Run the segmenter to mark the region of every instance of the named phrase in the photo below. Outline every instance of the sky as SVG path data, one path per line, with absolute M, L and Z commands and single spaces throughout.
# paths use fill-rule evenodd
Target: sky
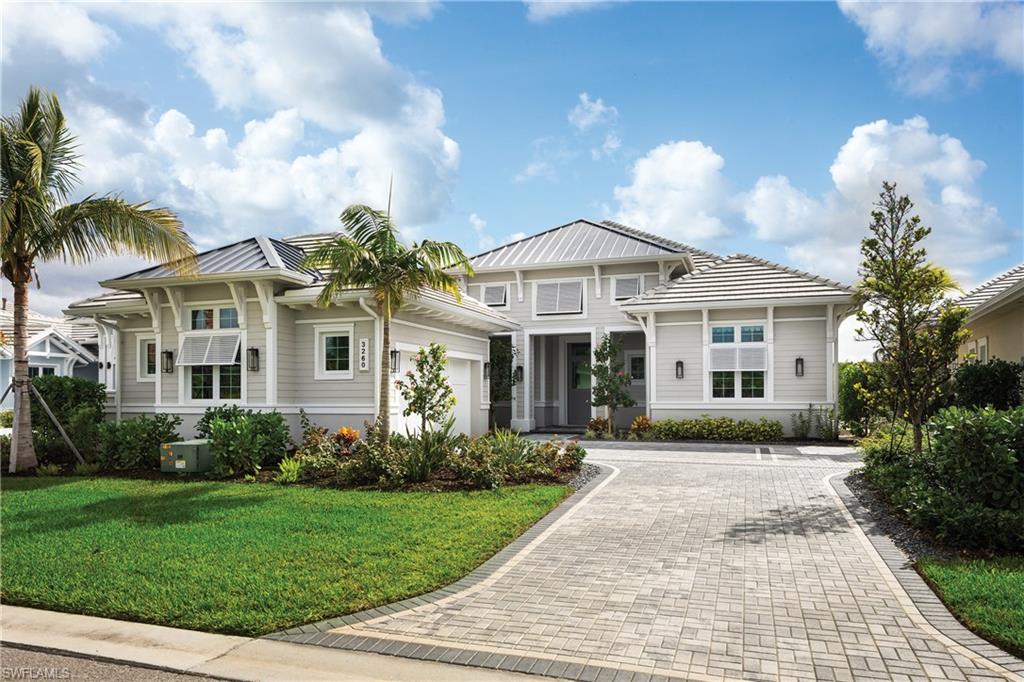
M 10 115 L 31 83 L 57 93 L 81 147 L 81 182 L 76 197 L 109 192 L 174 209 L 201 249 L 257 234 L 275 236 L 338 229 L 338 213 L 351 202 L 384 206 L 393 179 L 393 213 L 407 239 L 451 239 L 471 254 L 578 218 L 613 219 L 720 254 L 748 253 L 848 283 L 855 282 L 860 243 L 883 180 L 895 180 L 933 230 L 928 253 L 968 289 L 1024 260 L 1024 6 L 1016 3 L 637 3 L 617 2 L 102 4 L 9 2 L 2 4 L 2 112 Z M 116 256 L 82 268 L 58 262 L 39 265 L 41 290 L 31 292 L 32 309 L 55 315 L 70 301 L 100 291 L 96 281 L 136 269 L 133 258 Z M 854 342 L 852 322 L 843 326 L 841 355 L 862 358 L 871 348 Z

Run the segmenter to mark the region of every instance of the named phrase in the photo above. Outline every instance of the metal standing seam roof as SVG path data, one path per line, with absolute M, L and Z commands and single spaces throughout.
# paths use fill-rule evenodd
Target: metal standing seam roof
M 609 221 L 598 223 L 587 220 L 578 220 L 471 257 L 470 261 L 474 270 L 508 268 L 588 261 L 609 261 L 617 259 L 645 257 L 657 258 L 695 251 L 684 245 Z
M 732 301 L 823 298 L 852 295 L 852 289 L 840 283 L 744 254 L 738 254 L 719 259 L 691 273 L 654 288 L 621 304 L 623 308 L 641 307 L 654 304 L 718 303 Z
M 1024 282 L 1024 262 L 989 280 L 967 293 L 957 301 L 958 305 L 973 310 L 1006 291 Z
M 307 254 L 311 254 L 314 250 L 324 244 L 337 238 L 342 233 L 337 231 L 326 232 L 295 235 L 282 238 L 283 242 L 301 249 Z
M 197 255 L 197 275 L 256 271 L 276 267 L 283 267 L 294 272 L 319 279 L 321 274 L 313 269 L 301 267 L 306 254 L 300 247 L 280 240 L 257 237 L 251 237 L 237 242 L 203 252 Z M 171 263 L 165 263 L 118 277 L 110 281 L 157 279 L 178 276 Z M 273 252 L 267 254 L 260 242 L 264 240 Z

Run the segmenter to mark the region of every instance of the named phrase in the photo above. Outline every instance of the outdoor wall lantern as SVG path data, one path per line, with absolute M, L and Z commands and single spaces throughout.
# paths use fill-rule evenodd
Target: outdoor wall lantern
M 250 372 L 258 372 L 260 367 L 259 353 L 259 349 L 255 347 L 249 347 L 246 354 L 247 360 L 247 370 Z
M 488 381 L 490 378 L 490 362 L 485 362 L 483 366 L 483 377 L 484 381 Z
M 400 358 L 400 352 L 394 349 L 390 351 L 390 368 L 392 374 L 397 374 L 399 370 Z
M 515 368 L 513 377 L 516 382 L 522 382 L 524 374 L 523 365 L 519 365 Z
M 684 361 L 676 361 L 675 366 L 675 377 L 678 379 L 684 379 Z
M 801 357 L 797 357 L 795 361 L 795 375 L 799 377 L 804 376 L 804 359 Z
M 173 354 L 173 350 L 166 350 L 162 352 L 162 369 L 163 373 L 173 373 L 174 369 Z

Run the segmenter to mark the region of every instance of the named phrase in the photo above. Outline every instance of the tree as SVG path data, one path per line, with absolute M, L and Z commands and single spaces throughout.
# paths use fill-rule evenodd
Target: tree
M 495 403 L 511 401 L 516 382 L 514 365 L 518 352 L 518 348 L 512 344 L 512 336 L 496 336 L 491 338 L 489 360 L 490 367 L 489 378 L 489 428 L 496 428 Z
M 426 348 L 421 347 L 413 359 L 415 370 L 408 370 L 405 374 L 405 378 L 394 382 L 407 403 L 402 415 L 407 416 L 415 414 L 421 417 L 421 432 L 426 432 L 429 424 L 441 422 L 452 410 L 456 403 L 456 399 L 446 373 L 447 361 L 447 351 L 444 345 L 432 343 Z
M 147 208 L 147 203 L 128 203 L 115 194 L 91 195 L 78 202 L 67 201 L 78 182 L 79 158 L 75 151 L 76 141 L 68 128 L 57 97 L 31 87 L 16 113 L 0 120 L 0 253 L 0 270 L 14 289 L 14 365 L 13 390 L 15 397 L 14 437 L 12 441 L 11 471 L 38 465 L 33 446 L 29 391 L 27 340 L 28 289 L 34 275 L 36 262 L 62 260 L 80 264 L 108 255 L 133 254 L 152 260 L 170 261 L 183 273 L 194 267 L 195 249 L 178 218 L 167 208 Z
M 619 359 L 622 352 L 621 345 L 613 341 L 611 335 L 606 333 L 598 346 L 594 351 L 594 361 L 590 366 L 592 381 L 592 404 L 596 406 L 606 406 L 608 410 L 608 433 L 614 433 L 614 412 L 620 407 L 632 407 L 637 403 L 628 391 L 632 378 L 623 370 L 624 362 Z
M 919 215 L 912 215 L 913 204 L 907 196 L 897 196 L 895 184 L 885 182 L 870 225 L 871 235 L 861 241 L 862 260 L 858 272 L 860 279 L 856 289 L 856 302 L 862 306 L 856 317 L 863 327 L 857 331 L 860 336 L 876 342 L 881 394 L 876 402 L 889 406 L 893 418 L 902 417 L 912 426 L 915 452 L 920 452 L 923 445 L 923 425 L 944 384 L 948 382 L 958 349 L 969 334 L 962 328 L 968 311 L 945 298 L 957 286 L 945 270 L 928 261 L 922 243 L 932 229 L 922 225 Z
M 402 242 L 389 214 L 363 205 L 351 205 L 339 217 L 346 231 L 314 250 L 304 261 L 307 266 L 321 268 L 327 272 L 327 279 L 317 299 L 317 304 L 326 309 L 345 290 L 353 288 L 369 288 L 382 324 L 382 343 L 379 364 L 380 390 L 377 421 L 381 434 L 390 434 L 388 375 L 390 346 L 391 321 L 409 299 L 425 288 L 447 292 L 461 302 L 457 278 L 451 271 L 460 270 L 469 275 L 474 274 L 468 258 L 455 243 L 426 240 L 407 246 Z

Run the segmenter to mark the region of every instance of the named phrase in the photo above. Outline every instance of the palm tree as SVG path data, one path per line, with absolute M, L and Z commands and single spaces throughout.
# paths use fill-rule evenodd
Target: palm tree
M 92 196 L 78 202 L 67 201 L 78 181 L 76 172 L 79 166 L 74 137 L 70 132 L 56 96 L 31 87 L 16 113 L 0 119 L 0 253 L 0 271 L 14 289 L 14 368 L 13 387 L 16 409 L 10 469 L 36 467 L 37 461 L 33 447 L 29 391 L 27 340 L 28 289 L 34 275 L 36 262 L 59 260 L 81 263 L 112 254 L 135 254 L 151 260 L 174 261 L 182 272 L 194 267 L 195 249 L 178 218 L 169 209 L 129 203 L 116 195 Z
M 306 265 L 326 270 L 329 274 L 317 301 L 319 307 L 328 308 L 337 295 L 348 289 L 369 289 L 375 301 L 377 312 L 382 322 L 382 344 L 379 365 L 380 389 L 378 408 L 378 432 L 386 436 L 390 431 L 390 412 L 388 383 L 391 321 L 410 297 L 427 287 L 451 293 L 457 301 L 462 301 L 457 278 L 450 270 L 460 269 L 468 275 L 474 274 L 468 258 L 455 243 L 426 240 L 408 246 L 402 242 L 389 214 L 363 205 L 351 205 L 339 216 L 345 231 L 333 240 L 318 247 L 306 258 Z

